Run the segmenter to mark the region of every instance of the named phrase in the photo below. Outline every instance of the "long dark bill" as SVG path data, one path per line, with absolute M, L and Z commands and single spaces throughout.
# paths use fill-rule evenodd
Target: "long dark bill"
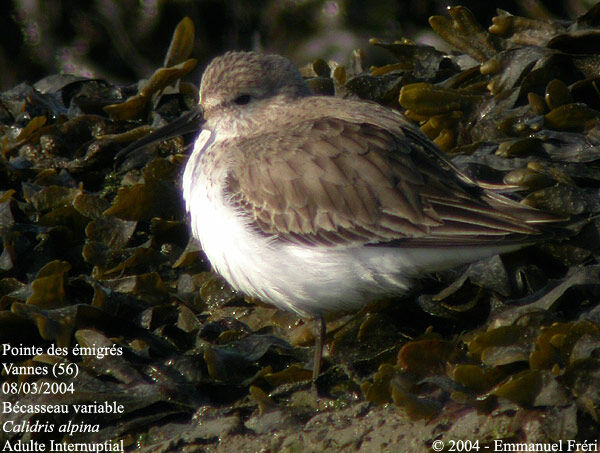
M 203 110 L 201 106 L 197 105 L 191 110 L 185 113 L 175 120 L 153 131 L 144 137 L 131 143 L 116 154 L 114 158 L 115 167 L 117 167 L 126 160 L 131 153 L 153 143 L 158 141 L 199 131 L 205 121 L 203 117 Z

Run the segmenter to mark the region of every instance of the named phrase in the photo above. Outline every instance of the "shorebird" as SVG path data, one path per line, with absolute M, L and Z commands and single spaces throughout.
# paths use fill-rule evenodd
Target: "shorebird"
M 543 237 L 541 224 L 556 221 L 556 217 L 522 205 L 482 186 L 457 169 L 425 135 L 399 112 L 367 101 L 313 95 L 296 67 L 288 59 L 275 55 L 234 51 L 216 58 L 206 67 L 200 84 L 198 110 L 168 126 L 158 137 L 185 129 L 202 113 L 202 128 L 185 168 L 182 187 L 193 236 L 199 240 L 214 269 L 239 291 L 317 322 L 313 372 L 313 383 L 319 375 L 326 330 L 325 315 L 356 311 L 370 302 L 407 293 L 414 281 L 423 275 L 518 249 Z

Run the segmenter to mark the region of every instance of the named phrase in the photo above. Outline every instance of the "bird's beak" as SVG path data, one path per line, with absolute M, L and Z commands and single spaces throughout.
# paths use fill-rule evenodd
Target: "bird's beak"
M 191 110 L 185 113 L 175 120 L 153 131 L 146 136 L 133 142 L 116 154 L 114 158 L 115 167 L 121 166 L 125 161 L 130 159 L 130 156 L 133 152 L 158 141 L 199 131 L 202 127 L 205 121 L 202 108 L 199 104 Z

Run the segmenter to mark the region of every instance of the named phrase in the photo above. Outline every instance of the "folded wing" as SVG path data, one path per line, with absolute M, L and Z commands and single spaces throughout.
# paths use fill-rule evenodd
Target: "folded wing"
M 226 191 L 229 201 L 245 214 L 256 229 L 275 240 L 325 246 L 379 245 L 412 244 L 444 246 L 487 243 L 509 238 L 517 241 L 539 233 L 538 223 L 556 219 L 481 188 L 455 169 L 428 140 L 410 127 L 387 128 L 367 121 L 353 121 L 332 116 L 304 121 L 292 130 L 271 131 L 268 136 L 255 136 L 233 146 L 239 146 L 238 157 L 228 177 Z M 265 143 L 272 144 L 269 150 L 264 148 Z

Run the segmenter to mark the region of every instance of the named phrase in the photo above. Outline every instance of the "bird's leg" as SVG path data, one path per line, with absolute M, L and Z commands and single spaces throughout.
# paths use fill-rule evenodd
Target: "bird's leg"
M 320 369 L 321 365 L 323 349 L 326 339 L 326 324 L 323 315 L 319 314 L 315 319 L 315 327 L 316 333 L 315 337 L 313 373 L 312 380 L 314 385 L 320 373 Z

